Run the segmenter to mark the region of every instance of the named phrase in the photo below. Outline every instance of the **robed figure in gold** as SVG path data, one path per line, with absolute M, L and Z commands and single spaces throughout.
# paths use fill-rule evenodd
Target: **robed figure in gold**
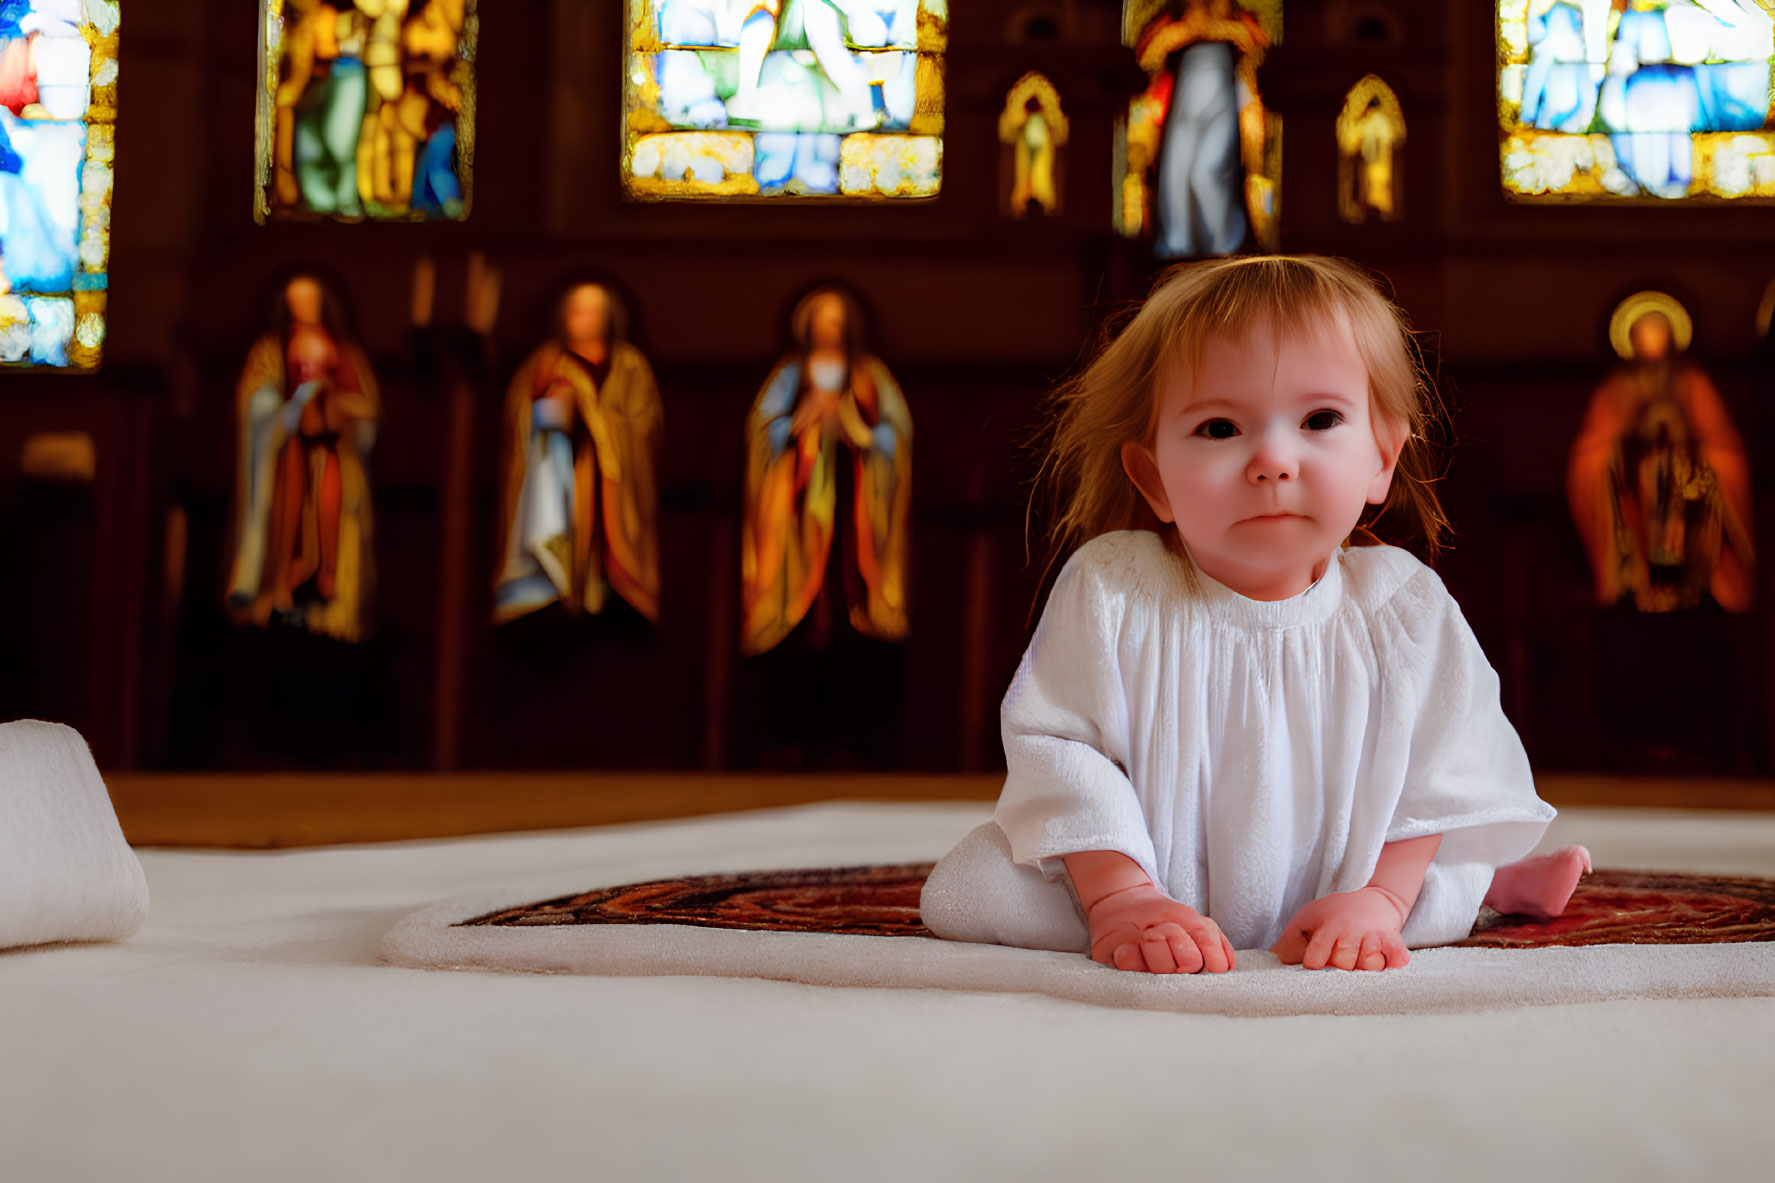
M 1031 214 L 1054 215 L 1060 212 L 1058 153 L 1069 137 L 1069 126 L 1052 83 L 1042 74 L 1033 71 L 1024 75 L 1010 90 L 999 120 L 999 139 L 1011 149 L 1011 186 L 1007 204 L 1010 217 L 1021 218 Z
M 908 634 L 912 420 L 901 391 L 886 367 L 864 347 L 860 309 L 843 289 L 831 287 L 815 291 L 797 305 L 791 321 L 796 350 L 782 359 L 766 381 L 749 414 L 746 430 L 748 451 L 742 543 L 742 652 L 750 657 L 772 650 L 802 622 L 823 592 L 833 559 L 840 569 L 849 622 L 858 635 L 880 641 L 899 641 Z
M 362 350 L 345 336 L 337 301 L 314 276 L 296 275 L 280 290 L 274 328 L 252 346 L 237 389 L 239 437 L 236 493 L 226 605 L 237 622 L 266 626 L 275 619 L 344 641 L 360 641 L 367 631 L 374 584 L 371 499 L 365 462 L 377 431 L 380 408 L 377 384 Z
M 559 303 L 555 336 L 531 354 L 512 380 L 506 399 L 503 473 L 494 595 L 494 621 L 504 623 L 558 602 L 570 614 L 601 612 L 611 589 L 649 621 L 658 622 L 660 586 L 657 525 L 657 477 L 662 411 L 654 374 L 640 351 L 624 339 L 626 319 L 620 301 L 600 283 L 572 285 Z
M 1568 462 L 1568 493 L 1575 523 L 1591 560 L 1597 601 L 1606 606 L 1627 598 L 1642 612 L 1660 613 L 1696 607 L 1708 595 L 1729 612 L 1750 612 L 1753 600 L 1752 492 L 1749 465 L 1742 441 L 1707 373 L 1681 355 L 1691 336 L 1690 318 L 1679 303 L 1661 292 L 1642 292 L 1622 302 L 1611 321 L 1611 338 L 1624 363 L 1597 388 Z

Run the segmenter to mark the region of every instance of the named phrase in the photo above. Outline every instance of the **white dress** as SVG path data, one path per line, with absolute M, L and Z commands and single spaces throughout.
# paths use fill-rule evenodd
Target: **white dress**
M 1064 879 L 1063 854 L 1115 850 L 1135 860 L 1166 894 L 1214 919 L 1236 948 L 1268 948 L 1297 909 L 1318 897 L 1360 889 L 1372 875 L 1383 844 L 1435 833 L 1444 837 L 1402 935 L 1413 947 L 1463 939 L 1471 930 L 1495 869 L 1531 853 L 1555 811 L 1537 797 L 1525 751 L 1499 704 L 1499 681 L 1439 576 L 1406 552 L 1392 547 L 1341 548 L 1313 587 L 1283 602 L 1252 601 L 1187 566 L 1155 533 L 1127 530 L 1098 537 L 1079 549 L 1063 569 L 1003 704 L 1001 718 L 1008 774 L 995 814 L 1016 863 L 1037 867 L 1048 880 Z

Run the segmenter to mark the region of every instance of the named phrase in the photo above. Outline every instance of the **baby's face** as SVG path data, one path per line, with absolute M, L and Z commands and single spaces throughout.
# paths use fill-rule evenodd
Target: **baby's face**
M 1355 526 L 1366 503 L 1384 501 L 1404 432 L 1372 418 L 1368 376 L 1346 324 L 1341 319 L 1280 341 L 1267 325 L 1258 325 L 1244 341 L 1210 340 L 1196 376 L 1181 362 L 1159 375 L 1157 432 L 1150 451 L 1137 444 L 1124 451 L 1125 463 L 1160 519 L 1174 522 L 1195 561 L 1209 576 L 1250 598 L 1272 600 L 1299 594 L 1318 578 L 1331 554 Z

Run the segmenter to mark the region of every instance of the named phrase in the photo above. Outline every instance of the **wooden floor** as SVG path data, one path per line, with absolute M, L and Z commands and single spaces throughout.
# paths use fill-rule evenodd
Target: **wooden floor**
M 125 833 L 134 845 L 269 848 L 452 837 L 483 833 L 563 828 L 662 819 L 835 800 L 990 801 L 996 797 L 1003 775 L 510 773 L 434 774 L 118 774 L 106 778 Z M 1775 781 L 1545 775 L 1537 780 L 1540 795 L 1556 806 L 1601 806 L 1727 810 L 1775 810 Z

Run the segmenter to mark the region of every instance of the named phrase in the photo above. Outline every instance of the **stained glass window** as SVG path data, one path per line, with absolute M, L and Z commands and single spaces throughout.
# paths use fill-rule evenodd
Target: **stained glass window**
M 114 150 L 119 12 L 116 0 L 0 0 L 0 364 L 86 370 L 98 367 L 104 339 Z
M 1052 83 L 1040 72 L 1029 72 L 1010 89 L 999 120 L 999 137 L 1008 157 L 1005 212 L 1014 218 L 1057 214 L 1060 210 L 1060 150 L 1069 138 L 1069 124 Z
M 1372 214 L 1387 222 L 1400 218 L 1402 182 L 1400 155 L 1406 136 L 1406 125 L 1398 100 L 1389 86 L 1377 76 L 1369 73 L 1350 89 L 1336 124 L 1339 159 L 1339 212 L 1344 220 L 1360 224 Z
M 1171 258 L 1233 253 L 1253 239 L 1265 249 L 1276 250 L 1280 197 L 1281 119 L 1262 104 L 1256 72 L 1267 50 L 1282 38 L 1282 0 L 1123 0 L 1123 40 L 1151 81 L 1117 123 L 1113 204 L 1114 225 L 1126 236 L 1152 239 L 1156 255 Z
M 933 198 L 941 185 L 948 0 L 628 0 L 624 79 L 625 98 L 624 191 L 631 199 L 818 197 L 863 200 Z
M 261 48 L 258 98 L 256 220 L 327 217 L 342 220 L 460 220 L 468 215 L 474 150 L 476 0 L 261 0 Z
M 1775 20 L 1759 0 L 1498 0 L 1499 104 L 1502 182 L 1507 195 L 1518 200 L 1775 199 L 1775 135 L 1771 131 L 1771 55 L 1775 53 Z

